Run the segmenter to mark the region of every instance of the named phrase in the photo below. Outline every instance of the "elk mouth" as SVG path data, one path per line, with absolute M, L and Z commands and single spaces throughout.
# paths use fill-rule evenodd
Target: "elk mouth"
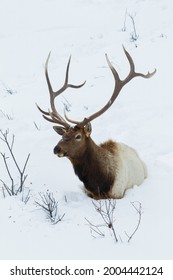
M 68 154 L 61 149 L 61 148 L 56 146 L 54 149 L 54 154 L 59 157 L 66 157 L 67 155 Z
M 55 154 L 59 157 L 66 157 L 67 155 L 67 153 L 61 152 L 57 154 Z

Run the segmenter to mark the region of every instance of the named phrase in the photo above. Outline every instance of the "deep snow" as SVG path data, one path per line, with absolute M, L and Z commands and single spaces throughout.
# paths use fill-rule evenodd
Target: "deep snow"
M 173 9 L 173 2 L 169 0 L 134 0 L 130 1 L 98 0 L 39 0 L 35 1 L 8 0 L 0 2 L 0 63 L 0 129 L 10 131 L 10 137 L 15 134 L 14 152 L 21 166 L 30 152 L 31 156 L 27 168 L 28 176 L 24 190 L 31 190 L 29 203 L 22 202 L 21 195 L 13 197 L 5 196 L 0 189 L 0 219 L 1 223 L 0 244 L 0 259 L 173 259 L 173 206 L 172 202 L 173 192 L 173 100 L 172 89 Z M 36 101 L 45 111 L 49 106 L 48 92 L 44 74 L 44 64 L 50 49 L 51 53 L 49 72 L 53 86 L 56 90 L 63 83 L 66 64 L 71 53 L 72 55 L 70 78 L 71 83 L 80 83 L 86 80 L 86 85 L 80 90 L 67 90 L 56 105 L 63 114 L 63 103 L 67 99 L 71 106 L 69 114 L 72 118 L 81 119 L 99 109 L 110 97 L 114 86 L 112 75 L 107 65 L 104 53 L 108 54 L 111 61 L 123 78 L 128 72 L 128 62 L 122 50 L 123 44 L 134 58 L 136 70 L 144 73 L 157 69 L 156 75 L 148 80 L 137 78 L 132 81 L 124 88 L 112 108 L 93 123 L 93 139 L 98 143 L 110 138 L 123 142 L 135 148 L 147 164 L 149 175 L 143 184 L 128 191 L 123 199 L 117 201 L 115 215 L 115 229 L 122 242 L 116 243 L 109 232 L 104 229 L 106 236 L 102 238 L 93 238 L 85 218 L 96 224 L 101 223 L 100 217 L 93 207 L 92 200 L 83 193 L 81 183 L 75 175 L 68 159 L 59 159 L 53 155 L 53 148 L 60 138 L 52 129 L 52 125 L 44 120 L 36 107 Z M 39 192 L 52 191 L 58 202 L 59 214 L 65 213 L 64 219 L 54 226 L 47 220 L 44 212 L 37 207 L 34 202 L 40 200 Z M 132 206 L 131 202 L 142 203 L 142 216 L 140 227 L 129 244 L 125 232 L 130 234 L 138 223 L 138 214 Z M 130 40 L 133 29 L 129 14 L 134 17 L 138 39 L 135 43 Z M 0 178 L 8 183 L 8 178 L 2 158 L 0 156 Z M 0 140 L 0 152 L 9 154 L 4 143 Z M 15 168 L 10 165 L 14 178 L 19 177 Z M 123 31 L 126 9 L 127 15 L 125 23 L 126 31 Z

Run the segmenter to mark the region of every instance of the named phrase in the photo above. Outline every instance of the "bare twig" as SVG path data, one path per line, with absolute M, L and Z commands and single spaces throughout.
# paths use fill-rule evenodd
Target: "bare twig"
M 7 159 L 9 159 L 4 155 L 6 154 L 1 153 L 1 155 L 3 159 L 5 167 L 6 167 L 7 173 L 10 179 L 11 183 L 11 187 L 7 187 L 7 186 L 2 180 L 0 181 L 4 183 L 3 184 L 5 188 L 10 195 L 11 192 L 11 195 L 15 195 L 14 188 L 15 187 L 14 180 L 12 176 L 7 163 Z
M 118 242 L 118 239 L 115 231 L 114 224 L 114 213 L 116 205 L 116 200 L 110 199 L 105 199 L 104 202 L 104 208 L 100 199 L 99 204 L 99 208 L 94 201 L 93 204 L 96 210 L 101 216 L 103 220 L 104 221 L 106 226 L 112 231 L 115 241 Z M 105 211 L 104 209 L 105 207 Z
M 122 30 L 124 33 L 126 30 L 126 26 L 127 12 L 127 7 L 125 11 L 124 22 Z
M 6 92 L 10 94 L 11 95 L 16 93 L 16 91 L 6 87 Z
M 104 235 L 99 229 L 99 228 L 104 226 L 111 230 L 113 234 L 115 241 L 118 242 L 118 240 L 114 226 L 114 213 L 116 205 L 116 200 L 110 199 L 105 199 L 104 201 L 100 200 L 96 203 L 97 202 L 93 202 L 95 209 L 100 215 L 104 223 L 105 224 L 99 225 L 95 225 L 86 219 L 88 222 L 90 226 L 90 229 L 94 231 L 98 234 L 102 236 L 104 236 Z
M 0 179 L 0 181 L 1 181 L 3 185 L 2 189 L 3 193 L 5 189 L 11 197 L 12 193 L 11 195 L 11 189 L 6 185 L 4 181 Z M 4 195 L 4 197 L 5 197 L 5 196 Z
M 53 195 L 53 193 L 47 192 L 45 193 L 39 193 L 40 196 L 42 201 L 41 203 L 37 201 L 35 201 L 35 204 L 43 209 L 46 214 L 48 219 L 53 223 L 56 224 L 62 220 L 65 215 L 65 212 L 64 214 L 60 216 L 58 213 L 58 203 L 55 199 Z
M 98 235 L 102 237 L 106 236 L 105 235 L 100 229 L 101 226 L 104 226 L 102 225 L 95 225 L 92 223 L 86 218 L 85 219 L 88 223 L 89 224 L 92 236 L 95 237 L 92 233 L 93 232 L 94 232 Z
M 63 215 L 58 217 L 59 218 L 55 220 L 54 223 L 55 224 L 59 223 L 58 222 L 62 221 L 63 217 L 64 219 L 65 214 L 65 212 Z
M 6 197 L 5 194 L 5 190 L 3 186 L 2 187 L 2 191 L 4 198 Z
M 136 26 L 134 18 L 136 15 L 136 13 L 133 17 L 130 13 L 129 16 L 132 22 L 133 28 L 133 32 L 131 34 L 131 42 L 133 42 L 137 41 L 137 40 L 139 37 L 139 35 L 137 35 Z
M 27 166 L 30 155 L 29 153 L 28 155 L 23 168 L 21 171 L 19 167 L 20 172 L 19 170 L 20 176 L 20 186 L 18 190 L 18 192 L 22 192 L 25 181 L 28 175 L 25 175 L 26 166 Z
M 7 120 L 13 120 L 13 117 L 6 113 L 1 110 L 0 109 L 0 113 L 4 116 L 3 117 L 7 118 Z
M 135 204 L 135 202 L 131 202 L 131 204 L 134 208 L 138 214 L 139 215 L 138 222 L 132 234 L 130 235 L 129 236 L 126 231 L 125 234 L 126 234 L 128 238 L 128 241 L 129 243 L 137 231 L 139 227 L 141 222 L 142 212 L 142 207 L 140 202 L 138 202 L 139 206 L 140 207 L 136 207 Z
M 8 139 L 9 130 L 6 130 L 6 132 L 4 134 L 1 129 L 0 131 L 0 135 L 1 134 L 0 140 L 1 140 L 6 144 L 8 149 L 10 153 L 11 158 L 14 163 L 17 170 L 20 176 L 19 175 L 20 180 L 18 184 L 15 183 L 8 164 L 7 161 L 9 158 L 10 157 L 6 157 L 5 153 L 0 153 L 3 159 L 6 170 L 11 182 L 11 186 L 10 187 L 2 180 L 0 180 L 3 184 L 4 188 L 5 188 L 9 195 L 17 195 L 17 194 L 22 192 L 27 176 L 25 173 L 26 167 L 27 166 L 30 155 L 29 153 L 23 167 L 24 168 L 20 168 L 16 158 L 13 152 L 13 149 L 15 137 L 13 134 L 11 142 L 11 144 Z M 16 191 L 16 187 L 17 185 L 17 189 Z
M 30 192 L 31 192 L 29 189 L 25 197 L 24 192 L 22 192 L 22 200 L 26 205 L 28 201 L 29 201 L 30 197 Z
M 37 125 L 35 121 L 34 120 L 34 125 L 37 130 L 40 131 L 40 127 Z
M 115 230 L 115 220 L 114 216 L 116 207 L 116 200 L 110 199 L 106 199 L 104 200 L 100 200 L 96 203 L 97 202 L 93 202 L 95 209 L 100 215 L 103 221 L 103 224 L 99 225 L 96 225 L 92 223 L 92 222 L 85 218 L 85 219 L 88 223 L 90 227 L 91 233 L 93 232 L 97 234 L 99 236 L 104 237 L 105 235 L 101 229 L 99 228 L 104 227 L 105 227 L 109 229 L 112 232 L 114 240 L 117 242 L 124 242 L 119 234 L 118 236 Z M 131 202 L 131 204 L 138 214 L 139 216 L 137 224 L 131 235 L 127 234 L 127 232 L 125 232 L 125 233 L 128 238 L 127 242 L 130 242 L 133 237 L 136 233 L 139 228 L 141 221 L 142 213 L 142 209 L 141 204 L 142 203 L 138 202 L 139 206 L 137 208 L 136 203 L 137 202 Z
M 69 112 L 70 112 L 70 107 L 72 106 L 67 99 L 63 96 L 64 100 L 64 102 L 62 101 L 63 104 L 66 111 Z

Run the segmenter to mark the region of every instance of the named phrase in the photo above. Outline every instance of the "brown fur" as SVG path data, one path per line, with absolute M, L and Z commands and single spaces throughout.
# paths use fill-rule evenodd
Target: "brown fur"
M 98 198 L 105 196 L 110 190 L 113 185 L 115 179 L 114 168 L 111 169 L 105 168 L 105 165 L 109 166 L 110 157 L 112 157 L 111 153 L 108 154 L 106 148 L 101 147 L 97 146 L 90 138 L 88 139 L 87 140 L 87 144 L 85 152 L 82 154 L 80 158 L 69 158 L 72 162 L 75 173 L 84 184 L 85 188 L 91 193 L 93 197 L 100 197 Z
M 109 140 L 105 142 L 100 144 L 100 148 L 101 147 L 104 149 L 108 150 L 110 153 L 115 154 L 116 151 L 118 150 L 117 143 L 111 140 Z

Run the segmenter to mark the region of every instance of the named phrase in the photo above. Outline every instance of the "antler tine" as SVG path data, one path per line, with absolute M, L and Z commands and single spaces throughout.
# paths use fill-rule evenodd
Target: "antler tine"
M 70 87 L 73 88 L 78 88 L 82 87 L 85 83 L 86 81 L 83 83 L 79 85 L 75 85 L 71 84 L 68 83 L 69 71 L 70 64 L 71 60 L 71 55 L 69 58 L 66 69 L 66 72 L 64 84 L 58 91 L 53 91 L 51 83 L 49 78 L 48 69 L 48 64 L 51 52 L 50 52 L 46 60 L 45 67 L 45 74 L 48 87 L 50 96 L 51 111 L 45 112 L 47 111 L 42 110 L 37 104 L 38 109 L 42 112 L 44 118 L 49 121 L 52 122 L 60 124 L 67 128 L 71 126 L 66 122 L 66 121 L 57 111 L 55 105 L 55 98 L 68 88 Z M 50 118 L 48 117 L 46 116 L 50 116 Z
M 116 97 L 114 93 L 111 98 L 103 108 L 97 112 L 90 116 L 86 118 L 81 122 L 76 121 L 71 119 L 68 117 L 67 116 L 65 111 L 64 113 L 66 120 L 70 122 L 71 123 L 75 124 L 80 127 L 84 127 L 87 123 L 92 121 L 92 120 L 96 118 L 100 115 L 104 113 L 112 104 L 114 101 Z M 117 84 L 122 82 L 121 81 L 119 77 L 118 73 L 112 65 L 106 53 L 105 55 L 106 59 L 109 66 L 113 74 L 116 81 L 117 81 L 116 85 L 119 85 Z
M 47 68 L 50 55 L 50 53 L 49 53 L 46 63 L 45 71 L 46 77 L 47 82 L 50 93 L 51 95 L 52 93 L 54 99 L 56 97 L 59 95 L 68 88 L 70 87 L 73 88 L 81 88 L 86 82 L 85 80 L 82 84 L 78 85 L 69 84 L 68 81 L 69 74 L 69 70 L 71 59 L 71 55 L 69 58 L 66 69 L 66 73 L 65 78 L 64 85 L 57 91 L 56 92 L 52 90 L 52 87 L 49 79 L 48 72 Z
M 83 122 L 76 121 L 69 118 L 66 113 L 66 109 L 64 109 L 64 113 L 65 119 L 71 123 L 72 123 L 78 126 L 79 127 L 83 127 L 83 124 L 82 126 Z M 85 120 L 85 119 L 84 118 L 84 120 Z
M 42 115 L 47 121 L 60 124 L 65 127 L 69 127 L 69 124 L 65 121 L 64 120 L 57 112 L 57 115 L 56 116 L 52 113 L 49 111 L 47 112 L 43 110 L 36 104 L 37 107 L 42 114 Z M 52 118 L 47 117 L 49 116 Z
M 135 72 L 135 67 L 134 62 L 131 56 L 127 51 L 123 45 L 123 49 L 128 60 L 130 65 L 130 71 L 128 76 L 123 80 L 123 84 L 125 85 L 127 83 L 133 78 L 139 76 L 145 78 L 149 78 L 153 76 L 156 72 L 156 68 L 153 72 L 150 73 L 149 71 L 147 74 L 143 74 L 141 73 Z
M 36 105 L 39 111 L 44 115 L 49 115 L 49 112 L 47 112 L 43 110 L 39 107 L 37 103 L 36 104 Z
M 130 71 L 127 77 L 123 80 L 121 80 L 118 73 L 111 63 L 107 55 L 108 54 L 105 54 L 108 65 L 114 77 L 115 81 L 115 87 L 113 93 L 111 97 L 104 107 L 102 108 L 97 112 L 90 116 L 86 118 L 81 122 L 78 122 L 70 119 L 65 115 L 66 120 L 67 120 L 70 122 L 75 124 L 80 127 L 84 127 L 87 123 L 92 121 L 93 120 L 98 117 L 111 107 L 111 106 L 116 99 L 124 85 L 128 83 L 129 81 L 135 77 L 139 76 L 145 78 L 149 78 L 153 76 L 156 72 L 156 68 L 153 72 L 145 74 L 135 72 L 135 65 L 132 58 L 123 45 L 123 49 L 128 60 L 130 65 Z

